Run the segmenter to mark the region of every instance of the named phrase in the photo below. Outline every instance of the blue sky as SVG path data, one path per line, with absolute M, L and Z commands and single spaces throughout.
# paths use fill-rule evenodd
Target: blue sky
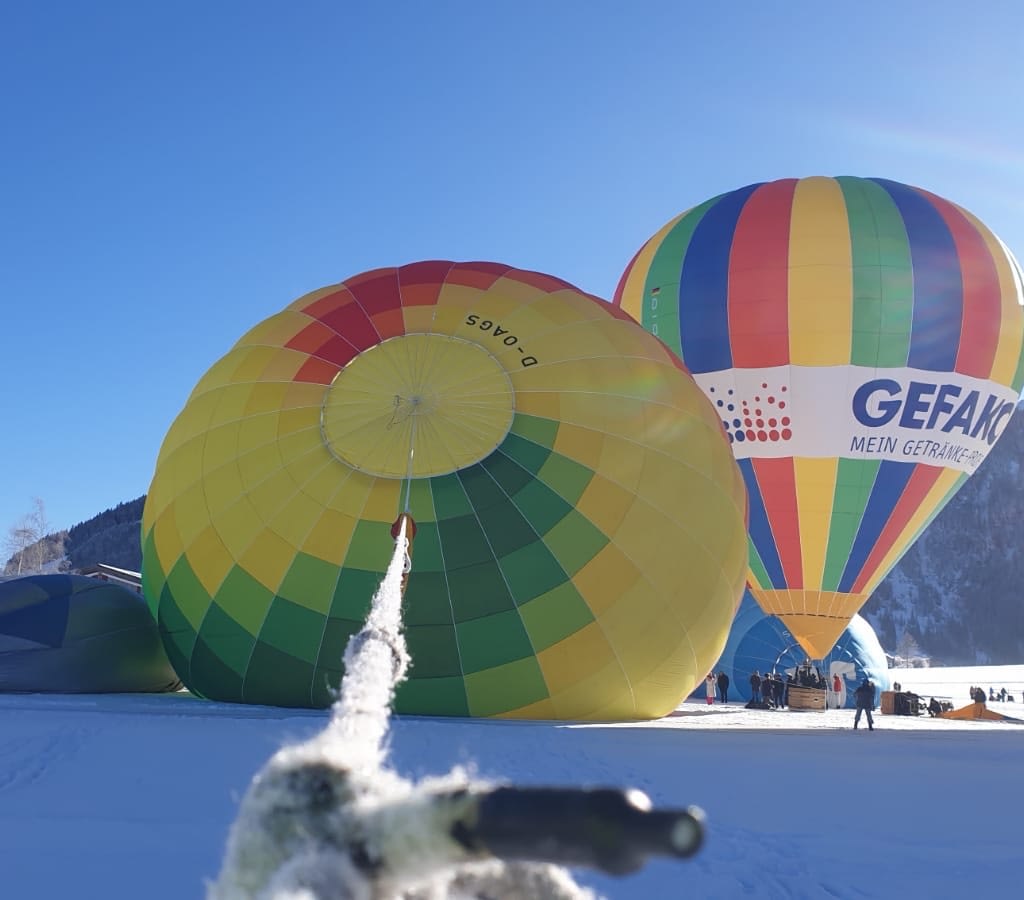
M 56 530 L 146 492 L 164 435 L 198 379 L 246 330 L 304 293 L 370 268 L 430 258 L 486 259 L 549 272 L 607 298 L 635 249 L 670 217 L 710 196 L 756 181 L 821 174 L 880 176 L 919 185 L 967 207 L 1024 255 L 1024 77 L 1019 60 L 1024 11 L 1018 0 L 993 0 L 973 11 L 957 0 L 749 3 L 540 0 L 436 2 L 97 2 L 42 1 L 0 6 L 0 273 L 0 416 L 0 537 L 40 497 Z

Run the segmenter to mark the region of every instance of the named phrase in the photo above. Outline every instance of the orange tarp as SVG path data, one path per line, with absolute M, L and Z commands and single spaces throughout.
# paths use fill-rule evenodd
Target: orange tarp
M 989 710 L 984 703 L 975 702 L 959 709 L 937 713 L 936 717 L 951 719 L 963 719 L 967 720 L 976 719 L 1001 720 L 1015 721 L 1002 714 Z

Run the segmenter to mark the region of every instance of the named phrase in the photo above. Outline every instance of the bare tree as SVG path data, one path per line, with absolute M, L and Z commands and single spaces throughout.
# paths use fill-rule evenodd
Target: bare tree
M 36 497 L 33 501 L 32 510 L 23 517 L 9 529 L 5 544 L 9 559 L 5 571 L 12 568 L 13 574 L 20 575 L 33 571 L 39 571 L 46 561 L 45 556 L 46 549 L 44 539 L 49 531 L 43 499 Z

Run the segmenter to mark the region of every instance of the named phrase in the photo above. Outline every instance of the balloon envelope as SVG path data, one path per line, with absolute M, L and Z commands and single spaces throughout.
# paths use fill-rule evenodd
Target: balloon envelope
M 179 689 L 181 685 L 166 656 L 156 626 L 142 597 L 122 586 L 79 575 L 47 574 L 27 576 L 0 582 L 0 691 L 79 693 L 132 692 L 159 692 Z
M 417 527 L 403 615 L 413 667 L 395 699 L 398 712 L 454 715 L 577 718 L 654 717 L 672 710 L 720 654 L 746 578 L 745 488 L 714 409 L 672 354 L 621 311 L 554 278 L 497 264 L 436 261 L 369 272 L 307 295 L 255 327 L 203 377 L 165 439 L 144 509 L 143 581 L 172 660 L 188 687 L 212 699 L 294 706 L 326 706 L 340 680 L 345 642 L 360 627 L 394 548 L 390 527 L 407 505 Z
M 641 248 L 620 279 L 614 300 L 678 353 L 721 415 L 750 493 L 750 588 L 763 610 L 781 616 L 811 657 L 823 657 L 885 574 L 985 457 L 1014 410 L 1024 379 L 1021 269 L 993 232 L 965 210 L 924 190 L 883 179 L 814 177 L 755 184 L 713 198 L 670 221 Z

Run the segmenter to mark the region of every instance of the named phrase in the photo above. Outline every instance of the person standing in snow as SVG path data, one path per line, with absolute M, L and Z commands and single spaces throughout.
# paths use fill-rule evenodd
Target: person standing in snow
M 758 672 L 756 669 L 751 675 L 749 680 L 752 693 L 752 702 L 757 703 L 761 702 L 760 688 L 761 690 L 761 680 Z
M 709 673 L 705 680 L 706 698 L 707 705 L 713 705 L 716 689 L 716 681 L 714 673 Z
M 730 681 L 729 677 L 724 670 L 718 673 L 717 680 L 720 701 L 723 703 L 728 703 L 728 692 Z
M 872 712 L 875 702 L 875 686 L 866 675 L 855 691 L 856 711 L 853 728 L 857 730 L 862 712 L 866 712 L 866 716 L 869 730 L 873 730 L 873 721 Z

